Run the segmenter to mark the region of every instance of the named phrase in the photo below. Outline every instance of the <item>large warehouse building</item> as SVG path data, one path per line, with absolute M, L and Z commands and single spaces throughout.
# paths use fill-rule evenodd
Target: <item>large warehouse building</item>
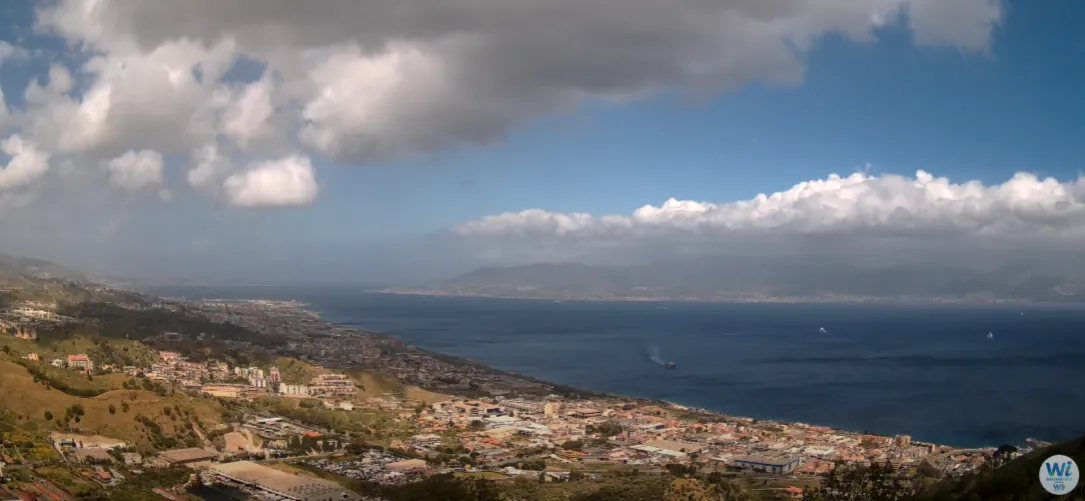
M 248 461 L 240 461 L 215 465 L 209 469 L 212 473 L 227 480 L 244 484 L 293 501 L 354 501 L 362 499 L 359 495 L 343 488 L 337 484 L 321 479 L 291 474 Z

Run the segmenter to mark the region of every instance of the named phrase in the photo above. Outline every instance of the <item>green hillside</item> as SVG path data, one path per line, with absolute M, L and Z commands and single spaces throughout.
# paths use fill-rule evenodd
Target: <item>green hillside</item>
M 1085 463 L 1085 436 L 1038 450 L 1010 462 L 999 468 L 984 467 L 975 473 L 930 482 L 931 475 L 921 475 L 915 478 L 903 478 L 896 475 L 893 469 L 878 465 L 866 468 L 839 468 L 830 475 L 821 489 L 809 489 L 804 494 L 803 499 L 807 501 L 1000 501 L 1085 500 L 1085 485 L 1080 485 L 1068 495 L 1056 496 L 1049 494 L 1040 486 L 1039 473 L 1044 461 L 1054 455 L 1063 455 L 1073 458 L 1079 466 Z
M 111 385 L 92 382 L 76 387 L 58 386 L 31 373 L 28 368 L 13 361 L 7 356 L 0 356 L 0 373 L 0 394 L 4 394 L 4 419 L 12 426 L 40 436 L 56 431 L 88 435 L 100 435 L 124 440 L 146 450 L 161 449 L 187 445 L 199 445 L 198 434 L 194 428 L 209 428 L 219 423 L 221 414 L 220 407 L 215 400 L 191 397 L 180 393 L 164 395 L 144 390 L 112 390 L 86 397 L 80 390 L 99 390 Z
M 1065 496 L 1054 496 L 1046 492 L 1040 485 L 1039 472 L 1045 459 L 1051 456 L 1061 454 L 1072 458 L 1080 466 L 1085 465 L 1085 436 L 1039 450 L 1017 459 L 1000 468 L 937 483 L 914 497 L 915 501 L 1035 501 L 1052 499 L 1069 500 L 1085 500 L 1085 484 L 1079 484 L 1076 490 Z

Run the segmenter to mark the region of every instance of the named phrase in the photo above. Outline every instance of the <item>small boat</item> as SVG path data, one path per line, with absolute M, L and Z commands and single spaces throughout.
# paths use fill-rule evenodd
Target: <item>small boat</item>
M 993 339 L 994 336 L 992 332 L 989 332 L 987 335 L 987 339 Z
M 672 362 L 666 362 L 663 366 L 667 369 L 675 369 L 677 365 Z

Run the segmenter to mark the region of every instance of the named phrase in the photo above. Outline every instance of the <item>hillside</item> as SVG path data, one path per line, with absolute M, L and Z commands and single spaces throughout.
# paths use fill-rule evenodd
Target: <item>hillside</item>
M 72 269 L 46 260 L 16 256 L 0 253 L 0 277 L 12 278 L 18 276 L 44 280 L 55 279 L 79 282 L 89 282 L 88 277 L 81 273 Z
M 1056 497 L 1049 494 L 1040 486 L 1038 474 L 1045 459 L 1053 455 L 1061 454 L 1072 458 L 1080 466 L 1085 465 L 1085 436 L 1072 440 L 1054 445 L 1019 458 L 994 471 L 990 470 L 956 479 L 940 482 L 916 496 L 913 501 L 970 501 L 974 500 L 991 501 L 1034 501 L 1053 499 L 1070 500 L 1085 500 L 1085 484 L 1079 484 L 1076 490 L 1067 495 Z
M 0 394 L 4 395 L 5 419 L 9 424 L 35 434 L 59 431 L 84 435 L 101 435 L 120 439 L 136 444 L 143 450 L 160 449 L 198 443 L 194 427 L 210 428 L 218 423 L 221 415 L 218 404 L 213 400 L 191 397 L 180 394 L 161 396 L 152 391 L 140 390 L 111 390 L 92 397 L 77 396 L 63 391 L 31 374 L 26 367 L 14 362 L 10 355 L 0 354 Z M 96 389 L 102 386 L 87 383 L 82 389 Z
M 121 339 L 108 339 L 102 336 L 94 329 L 86 326 L 70 326 L 73 328 L 54 331 L 44 330 L 40 332 L 37 342 L 19 339 L 6 336 L 0 339 L 0 348 L 7 346 L 16 356 L 23 356 L 35 352 L 42 360 L 47 361 L 56 358 L 63 358 L 67 355 L 83 353 L 102 364 L 147 366 L 156 359 L 155 350 L 144 344 L 133 340 Z

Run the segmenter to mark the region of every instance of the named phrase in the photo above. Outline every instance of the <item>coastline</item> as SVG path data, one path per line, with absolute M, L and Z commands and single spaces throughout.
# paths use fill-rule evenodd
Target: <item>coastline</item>
M 627 303 L 674 303 L 697 304 L 755 304 L 759 305 L 782 304 L 917 307 L 976 308 L 999 308 L 1015 306 L 1025 308 L 1062 309 L 1085 310 L 1085 303 L 1077 302 L 1060 302 L 1013 299 L 970 299 L 948 298 L 859 298 L 851 299 L 838 297 L 828 298 L 812 298 L 806 297 L 784 298 L 737 299 L 726 298 L 667 298 L 645 297 L 617 298 L 599 298 L 579 296 L 559 297 L 532 297 L 520 295 L 487 294 L 483 293 L 452 293 L 444 291 L 406 290 L 385 289 L 369 292 L 375 294 L 461 299 L 487 299 L 546 302 Z
M 764 422 L 789 423 L 817 424 L 805 421 L 799 412 L 774 413 L 766 416 L 746 407 L 741 414 L 732 414 L 725 409 L 684 404 L 681 397 L 643 397 L 627 389 L 617 392 L 595 390 L 573 383 L 555 383 L 544 378 L 500 369 L 464 356 L 451 355 L 409 343 L 395 335 L 365 326 L 364 320 L 332 311 L 320 312 L 318 304 L 304 304 L 300 301 L 284 299 L 290 295 L 273 295 L 271 299 L 259 300 L 244 296 L 227 294 L 225 301 L 253 304 L 252 317 L 282 318 L 287 311 L 304 312 L 305 317 L 316 319 L 321 326 L 316 331 L 306 328 L 293 329 L 317 345 L 330 332 L 351 333 L 350 337 L 344 337 L 336 341 L 338 346 L 327 345 L 329 353 L 334 353 L 337 349 L 351 352 L 364 343 L 391 347 L 405 358 L 418 357 L 450 362 L 454 371 L 464 374 L 494 374 L 555 389 L 551 393 L 581 395 L 587 398 L 610 399 L 632 402 L 650 403 L 691 413 L 701 413 L 712 419 L 730 420 L 753 419 Z M 417 368 L 401 365 L 393 370 L 386 371 L 365 362 L 348 360 L 346 355 L 336 355 L 339 359 L 326 366 L 330 367 L 397 374 L 396 378 L 404 383 L 431 391 L 452 395 L 467 396 L 466 393 L 444 390 L 411 380 Z M 959 437 L 947 434 L 917 432 L 915 439 L 962 448 L 993 447 L 1003 442 L 1022 444 L 1026 438 L 1024 433 L 994 440 Z M 822 419 L 823 427 L 857 435 L 867 431 L 866 423 L 836 423 Z M 893 429 L 872 429 L 871 433 L 889 434 L 908 433 L 914 429 L 895 426 Z M 515 390 L 522 395 L 545 396 L 544 392 Z M 191 296 L 186 302 L 214 301 Z M 297 356 L 281 347 L 277 348 L 285 356 Z M 266 308 L 273 305 L 290 306 L 284 309 Z M 264 307 L 254 308 L 258 303 L 264 303 Z M 500 396 L 497 392 L 488 396 Z
M 442 353 L 408 343 L 393 334 L 367 329 L 360 326 L 347 325 L 326 320 L 320 312 L 304 306 L 297 309 L 339 329 L 351 331 L 359 335 L 393 339 L 416 351 L 441 359 L 452 360 L 480 367 L 492 372 L 509 375 L 518 378 L 551 386 L 557 389 L 563 389 L 578 395 L 650 404 L 692 414 L 711 419 L 774 423 L 792 426 L 799 424 L 830 429 L 847 434 L 862 435 L 868 432 L 849 429 L 833 425 L 811 423 L 792 417 L 760 417 L 740 416 L 723 411 L 697 407 L 670 400 L 612 393 L 548 381 L 529 375 L 502 370 L 478 361 L 462 357 Z M 923 440 L 923 436 L 915 436 L 917 442 L 927 443 L 942 447 L 949 447 L 960 450 L 979 449 L 994 449 L 998 445 L 986 444 L 946 443 Z M 1029 437 L 1022 437 L 1020 445 L 1024 444 Z M 894 434 L 906 433 L 906 430 L 896 430 Z

